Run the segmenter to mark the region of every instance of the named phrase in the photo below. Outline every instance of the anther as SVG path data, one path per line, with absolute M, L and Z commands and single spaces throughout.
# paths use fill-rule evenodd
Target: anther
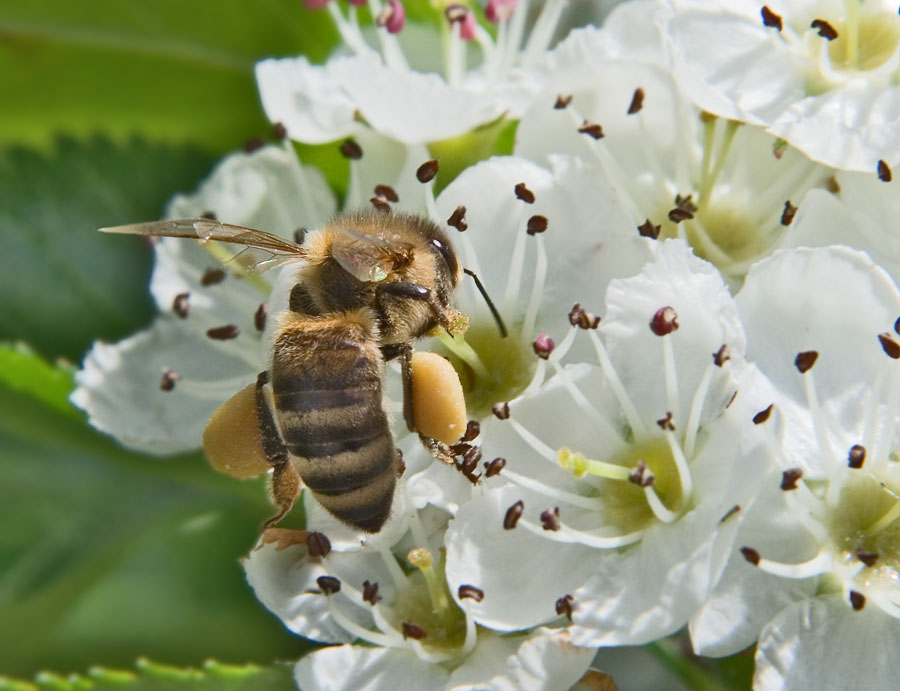
M 850 603 L 854 611 L 859 611 L 863 609 L 865 605 L 866 599 L 864 595 L 860 592 L 851 590 L 849 593 L 849 597 Z
M 783 212 L 781 218 L 781 224 L 785 226 L 789 226 L 793 220 L 799 208 L 793 205 L 788 199 L 785 203 Z
M 717 352 L 713 354 L 714 364 L 718 367 L 722 367 L 726 361 L 730 360 L 730 352 L 727 345 L 723 344 Z
M 782 475 L 782 481 L 780 486 L 783 491 L 788 491 L 797 489 L 797 483 L 803 475 L 803 471 L 799 468 L 790 468 L 792 469 L 785 470 Z
M 508 508 L 504 517 L 503 526 L 505 530 L 511 530 L 515 528 L 524 510 L 524 501 L 519 500 Z
M 641 487 L 648 487 L 652 485 L 655 479 L 654 475 L 649 469 L 645 461 L 640 460 L 636 466 L 630 470 L 628 477 L 628 481 Z
M 187 317 L 190 310 L 189 297 L 189 293 L 180 293 L 173 298 L 172 309 L 177 316 L 183 319 Z
M 692 199 L 692 194 L 685 197 L 676 194 L 675 207 L 667 213 L 669 220 L 676 224 L 688 220 L 693 219 L 698 208 Z
M 894 330 L 899 336 L 900 334 L 900 317 L 898 317 L 898 318 L 894 323 Z
M 464 453 L 463 457 L 462 468 L 468 472 L 471 472 L 482 458 L 482 452 L 480 447 L 474 446 Z
M 385 28 L 389 33 L 394 34 L 399 33 L 403 28 L 405 24 L 405 10 L 403 4 L 398 0 L 385 0 L 382 10 L 376 19 L 376 24 L 380 27 Z
M 404 621 L 402 624 L 402 630 L 403 638 L 406 639 L 411 638 L 417 640 L 423 640 L 426 636 L 426 631 L 420 626 L 410 621 Z
M 648 218 L 642 225 L 638 226 L 639 234 L 643 237 L 647 237 L 653 239 L 658 239 L 661 231 L 661 225 L 654 225 Z
M 247 140 L 244 144 L 243 149 L 245 153 L 252 153 L 261 149 L 265 146 L 265 140 L 261 137 L 255 137 Z
M 293 238 L 296 244 L 301 245 L 303 244 L 307 231 L 307 229 L 303 227 L 299 227 L 294 230 L 293 234 Z
M 548 509 L 543 511 L 540 516 L 540 520 L 545 531 L 558 531 L 560 528 L 559 507 L 555 507 L 552 510 Z
M 723 523 L 733 516 L 737 514 L 741 509 L 740 505 L 735 505 L 720 519 L 719 524 Z
M 768 407 L 757 413 L 753 416 L 752 420 L 755 425 L 763 424 L 770 418 L 774 405 L 775 404 L 770 404 Z
M 781 138 L 776 138 L 772 146 L 772 152 L 776 160 L 780 160 L 789 147 L 789 143 L 785 140 Z
M 215 327 L 207 330 L 207 336 L 212 339 L 217 340 L 228 340 L 236 338 L 240 332 L 239 327 L 233 324 L 223 325 L 225 326 Z
M 587 312 L 581 307 L 580 303 L 576 303 L 570 311 L 568 317 L 570 324 L 586 330 L 589 329 L 596 329 L 601 321 L 601 318 Z
M 455 456 L 462 456 L 472 448 L 474 447 L 467 443 L 461 441 L 457 443 L 449 446 L 450 449 Z
M 492 405 L 492 410 L 493 414 L 500 420 L 507 420 L 510 416 L 510 410 L 508 402 L 503 402 Z
M 384 197 L 371 197 L 370 201 L 377 211 L 385 213 L 390 211 L 390 204 Z
M 879 554 L 874 552 L 869 552 L 862 550 L 857 550 L 855 553 L 856 558 L 868 567 L 873 567 L 877 562 L 879 558 Z
M 573 98 L 571 94 L 567 95 L 559 95 L 556 100 L 554 104 L 554 109 L 561 110 L 567 108 L 570 104 Z
M 225 271 L 217 268 L 216 269 L 210 268 L 204 272 L 200 280 L 201 285 L 204 287 L 220 283 L 225 279 L 226 275 Z
M 828 22 L 822 19 L 815 19 L 810 23 L 810 28 L 816 29 L 819 35 L 829 41 L 835 40 L 838 36 L 838 33 L 834 27 Z
M 900 359 L 900 344 L 888 333 L 886 332 L 879 335 L 878 338 L 885 353 L 892 359 Z
M 373 606 L 382 599 L 381 595 L 379 593 L 379 587 L 377 583 L 373 583 L 367 580 L 363 584 L 363 593 L 362 597 L 363 601 L 368 602 Z
M 469 13 L 469 11 L 465 6 L 458 4 L 453 4 L 446 7 L 444 11 L 445 18 L 451 24 L 463 21 Z
M 571 594 L 567 594 L 556 600 L 555 605 L 556 613 L 561 616 L 566 616 L 571 622 L 572 618 L 574 599 Z
M 465 599 L 472 599 L 480 603 L 484 597 L 484 592 L 480 589 L 472 585 L 463 584 L 458 587 L 458 596 L 460 600 Z
M 598 140 L 604 137 L 604 135 L 601 124 L 591 123 L 585 119 L 582 126 L 578 128 L 578 133 L 586 134 L 595 140 Z
M 533 204 L 535 201 L 535 195 L 531 190 L 527 188 L 524 182 L 515 185 L 514 189 L 515 195 L 518 199 L 528 204 Z
M 268 311 L 267 303 L 262 302 L 254 313 L 254 322 L 255 328 L 259 331 L 264 331 L 267 319 Z
M 485 463 L 485 477 L 493 477 L 499 474 L 506 465 L 506 459 L 502 457 L 498 457 L 490 461 Z
M 402 476 L 405 472 L 406 466 L 401 449 L 397 448 L 395 449 L 396 455 L 396 468 L 398 477 Z
M 277 140 L 284 140 L 287 136 L 287 130 L 284 124 L 280 122 L 275 122 L 272 127 L 272 136 Z
M 841 188 L 840 184 L 835 176 L 831 174 L 824 182 L 825 189 L 833 195 L 837 195 L 841 192 Z
M 466 442 L 474 440 L 480 433 L 480 423 L 476 420 L 468 420 L 466 430 L 461 439 L 462 442 Z
M 795 359 L 795 365 L 801 373 L 805 373 L 813 367 L 818 357 L 818 351 L 805 351 L 798 354 Z
M 629 115 L 638 113 L 642 109 L 645 93 L 642 87 L 637 87 L 634 92 L 627 113 Z
M 749 547 L 742 547 L 740 550 L 745 559 L 751 564 L 758 567 L 760 560 L 760 555 L 756 550 Z
M 673 421 L 673 416 L 671 411 L 667 411 L 665 417 L 656 421 L 658 426 L 662 429 L 666 431 L 674 431 L 675 427 Z
M 327 536 L 320 532 L 315 531 L 308 533 L 307 540 L 307 548 L 310 557 L 315 559 L 327 556 L 331 550 L 331 544 Z
M 167 392 L 172 391 L 175 387 L 176 383 L 181 379 L 180 374 L 170 369 L 164 372 L 161 378 L 160 389 Z
M 677 314 L 672 306 L 665 306 L 656 311 L 649 324 L 651 331 L 656 335 L 661 337 L 670 334 L 679 328 L 677 320 Z
M 542 359 L 547 360 L 555 347 L 555 342 L 545 333 L 541 333 L 533 343 L 533 350 L 538 357 Z
M 395 203 L 399 201 L 399 197 L 394 188 L 386 184 L 379 184 L 375 186 L 374 191 L 375 195 L 384 198 L 388 201 Z
M 884 160 L 879 160 L 877 167 L 877 175 L 879 179 L 883 182 L 892 182 L 892 173 L 891 169 L 888 165 Z
M 466 207 L 459 204 L 448 219 L 447 224 L 452 227 L 454 227 L 461 232 L 465 231 L 468 227 L 467 223 L 465 220 Z
M 515 11 L 517 4 L 517 0 L 489 0 L 485 7 L 485 15 L 488 20 L 495 24 L 509 19 Z
M 210 210 L 206 210 L 199 215 L 199 217 L 209 220 L 217 220 L 217 216 L 215 212 Z
M 339 579 L 332 576 L 324 575 L 317 578 L 316 581 L 322 591 L 326 595 L 331 595 L 340 592 L 341 588 L 341 583 Z
M 345 157 L 352 160 L 357 160 L 361 159 L 363 155 L 363 151 L 360 145 L 352 138 L 347 138 L 341 145 L 339 149 L 341 154 Z
M 432 180 L 437 174 L 439 170 L 439 161 L 436 159 L 432 159 L 422 164 L 417 168 L 416 175 L 417 180 L 422 183 L 426 183 Z
M 526 229 L 527 234 L 532 236 L 536 234 L 545 232 L 548 226 L 548 219 L 542 215 L 534 215 L 528 219 Z
M 848 466 L 853 469 L 858 469 L 862 468 L 865 460 L 866 452 L 865 448 L 861 445 L 857 444 L 851 447 L 848 454 Z
M 767 6 L 763 6 L 761 11 L 763 22 L 765 26 L 775 28 L 780 32 L 783 28 L 782 17 L 774 12 Z

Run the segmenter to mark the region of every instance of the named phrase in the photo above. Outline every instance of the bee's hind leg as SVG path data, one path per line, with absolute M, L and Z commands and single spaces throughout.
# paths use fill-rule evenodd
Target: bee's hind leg
M 274 469 L 269 481 L 269 492 L 278 512 L 264 522 L 263 528 L 267 529 L 276 524 L 290 511 L 299 496 L 301 489 L 301 482 L 299 474 L 292 463 L 279 433 L 265 389 L 269 379 L 269 373 L 265 371 L 258 376 L 256 388 L 256 400 L 260 438 L 265 456 Z

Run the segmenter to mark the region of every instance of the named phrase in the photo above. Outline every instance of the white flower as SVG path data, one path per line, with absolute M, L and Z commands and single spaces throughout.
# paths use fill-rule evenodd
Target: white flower
M 739 423 L 740 393 L 733 408 L 724 412 L 739 386 L 731 374 L 742 370 L 744 337 L 733 302 L 714 267 L 693 257 L 682 242 L 663 243 L 658 258 L 635 277 L 611 281 L 606 297 L 606 314 L 596 331 L 593 321 L 577 319 L 588 331 L 572 326 L 547 360 L 556 374 L 509 404 L 509 418 L 482 425 L 485 455 L 505 457 L 506 464 L 492 484 L 506 482 L 460 508 L 448 531 L 448 577 L 451 584 L 472 583 L 485 590 L 483 601 L 471 605 L 476 621 L 492 628 L 515 630 L 555 621 L 563 613 L 573 619 L 573 641 L 586 645 L 617 645 L 645 643 L 679 629 L 705 598 L 723 568 L 741 513 L 732 509 L 749 503 L 766 465 L 745 460 L 740 437 L 749 424 Z M 563 366 L 562 362 L 573 343 L 583 338 L 595 352 L 592 361 Z
M 753 267 L 737 300 L 748 336 L 748 353 L 769 381 L 758 388 L 756 398 L 769 397 L 769 405 L 756 416 L 759 428 L 768 434 L 767 446 L 778 467 L 742 525 L 736 542 L 742 553 L 734 555 L 711 599 L 690 623 L 694 645 L 703 654 L 728 655 L 749 645 L 759 636 L 755 686 L 764 689 L 819 684 L 841 688 L 889 688 L 900 666 L 900 466 L 897 460 L 900 384 L 900 338 L 894 329 L 900 309 L 900 292 L 894 282 L 864 254 L 844 247 L 782 251 Z
M 723 117 L 762 125 L 815 160 L 841 169 L 874 172 L 880 160 L 892 165 L 900 164 L 900 21 L 897 4 L 891 0 L 841 1 L 778 0 L 765 5 L 749 0 L 669 0 L 661 23 L 669 41 L 679 81 L 702 108 Z

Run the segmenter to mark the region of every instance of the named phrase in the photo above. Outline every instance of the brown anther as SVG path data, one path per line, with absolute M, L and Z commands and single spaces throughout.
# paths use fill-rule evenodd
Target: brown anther
M 652 485 L 655 479 L 654 473 L 650 472 L 645 461 L 640 460 L 636 466 L 629 471 L 628 481 L 641 487 L 648 487 Z
M 553 107 L 559 110 L 565 109 L 571 103 L 573 96 L 570 94 L 566 95 L 561 95 L 557 96 L 556 100 Z
M 555 347 L 555 342 L 547 334 L 543 333 L 537 337 L 533 343 L 533 350 L 538 357 L 542 359 L 547 360 Z
M 866 455 L 866 450 L 862 445 L 856 444 L 851 447 L 848 453 L 848 467 L 855 469 L 859 469 L 863 467 Z
M 719 524 L 723 523 L 733 516 L 737 514 L 741 509 L 740 505 L 735 505 L 720 519 Z
M 730 352 L 727 345 L 723 344 L 717 352 L 713 354 L 714 364 L 718 367 L 722 367 L 724 363 L 730 360 Z
M 555 507 L 552 510 L 548 509 L 543 511 L 540 516 L 542 526 L 545 531 L 558 531 L 560 528 L 559 507 Z
M 419 182 L 426 183 L 432 180 L 437 175 L 439 168 L 439 161 L 436 159 L 432 159 L 419 166 L 416 172 L 416 177 Z
M 465 220 L 466 207 L 462 205 L 458 205 L 447 221 L 448 226 L 454 227 L 461 232 L 465 231 L 468 227 L 467 223 Z
M 469 420 L 465 431 L 461 439 L 462 442 L 466 442 L 474 440 L 480 433 L 480 423 L 476 420 Z
M 572 618 L 574 599 L 571 594 L 567 594 L 555 601 L 555 608 L 557 615 L 566 616 L 571 622 Z
M 528 218 L 526 229 L 527 234 L 532 236 L 536 234 L 546 232 L 548 225 L 548 219 L 542 215 L 535 215 Z
M 740 550 L 745 559 L 754 566 L 758 566 L 761 559 L 759 553 L 755 549 L 748 547 L 742 547 Z
M 458 587 L 458 597 L 460 600 L 465 599 L 472 599 L 477 602 L 481 602 L 484 597 L 484 592 L 480 589 L 472 585 L 463 584 Z
M 493 414 L 500 420 L 507 420 L 510 416 L 510 410 L 508 402 L 503 402 L 492 405 L 492 410 Z
M 819 35 L 829 41 L 832 41 L 838 37 L 838 32 L 830 23 L 823 19 L 815 19 L 810 23 L 810 28 L 816 29 Z
M 670 221 L 677 224 L 686 220 L 690 220 L 694 217 L 692 213 L 686 210 L 677 208 L 674 208 L 669 211 L 667 215 Z
M 601 318 L 587 312 L 581 307 L 580 303 L 576 303 L 570 311 L 568 317 L 570 324 L 586 330 L 589 329 L 596 329 L 601 321 Z
M 698 117 L 699 121 L 704 124 L 709 124 L 717 120 L 717 116 L 710 112 L 702 109 Z
M 296 244 L 301 245 L 303 244 L 308 229 L 301 227 L 294 229 L 293 238 Z
M 255 137 L 247 140 L 244 144 L 243 148 L 246 153 L 252 153 L 261 149 L 265 146 L 265 140 L 261 137 Z
M 287 130 L 283 123 L 279 122 L 275 122 L 272 127 L 272 136 L 277 140 L 284 140 L 287 136 Z
M 200 280 L 201 285 L 204 287 L 221 283 L 226 278 L 226 274 L 224 270 L 216 268 L 210 268 L 205 270 Z
M 341 591 L 341 583 L 339 579 L 332 576 L 324 575 L 319 577 L 315 580 L 322 592 L 326 595 L 332 595 Z
M 900 334 L 900 317 L 898 317 L 898 318 L 894 323 L 894 330 L 899 336 Z
M 642 87 L 637 87 L 634 92 L 627 112 L 628 115 L 636 114 L 642 109 L 645 93 Z
M 793 206 L 789 200 L 785 202 L 783 212 L 781 218 L 781 224 L 785 226 L 789 226 L 793 220 L 799 207 Z
M 892 359 L 900 359 L 900 344 L 894 339 L 890 333 L 885 332 L 879 335 L 878 338 L 885 353 Z
M 417 640 L 423 640 L 426 636 L 426 631 L 420 626 L 410 621 L 404 621 L 402 624 L 402 633 L 404 639 L 411 638 Z
M 674 223 L 679 223 L 693 218 L 698 208 L 694 202 L 691 195 L 684 197 L 680 195 L 676 195 L 675 203 L 675 207 L 668 212 L 668 219 Z
M 254 314 L 254 326 L 259 331 L 264 331 L 267 319 L 268 311 L 267 303 L 263 302 L 258 307 Z
M 386 213 L 390 212 L 390 205 L 386 198 L 376 196 L 371 198 L 370 201 L 375 208 L 378 212 Z
M 482 451 L 480 447 L 476 446 L 473 446 L 463 454 L 463 466 L 471 472 L 481 459 L 482 457 Z
M 161 378 L 160 389 L 167 392 L 172 391 L 175 387 L 176 383 L 181 379 L 180 374 L 170 369 L 164 372 Z
M 239 327 L 233 324 L 230 324 L 222 326 L 208 329 L 206 333 L 209 338 L 216 340 L 228 340 L 236 338 L 240 332 Z
M 763 22 L 765 26 L 775 28 L 780 32 L 783 28 L 782 17 L 774 12 L 767 6 L 763 6 L 761 11 Z
M 883 182 L 892 182 L 892 173 L 891 169 L 887 163 L 883 160 L 879 160 L 877 166 L 877 175 L 879 179 Z
M 515 195 L 518 199 L 528 204 L 533 204 L 535 201 L 535 195 L 531 190 L 527 188 L 524 182 L 522 182 L 515 185 L 514 189 Z
M 379 587 L 377 583 L 373 583 L 367 580 L 363 584 L 363 593 L 362 597 L 363 601 L 368 602 L 373 606 L 382 599 L 381 595 L 379 593 Z
M 797 489 L 797 483 L 803 475 L 803 471 L 799 468 L 790 468 L 792 469 L 785 470 L 782 475 L 782 481 L 780 486 L 783 491 L 788 491 Z
M 190 310 L 189 297 L 189 293 L 180 293 L 173 298 L 172 309 L 177 316 L 183 319 L 189 315 Z
M 755 425 L 764 424 L 770 417 L 774 407 L 774 404 L 770 404 L 768 407 L 757 413 L 753 416 L 752 420 Z
M 854 611 L 860 611 L 864 608 L 866 600 L 865 596 L 860 592 L 851 590 L 849 593 L 849 597 L 850 603 Z
M 677 320 L 677 314 L 672 306 L 666 306 L 657 310 L 649 323 L 651 331 L 656 335 L 661 337 L 670 334 L 679 328 Z
M 643 224 L 638 227 L 639 234 L 643 237 L 647 237 L 653 239 L 658 239 L 661 231 L 661 225 L 654 225 L 648 218 Z
M 665 431 L 674 431 L 675 427 L 673 421 L 673 416 L 671 411 L 667 411 L 666 415 L 663 418 L 656 421 L 658 426 Z
M 798 354 L 795 359 L 795 365 L 801 373 L 805 373 L 813 367 L 818 357 L 818 351 L 805 351 Z
M 383 184 L 379 184 L 374 187 L 374 192 L 376 196 L 382 197 L 388 201 L 395 203 L 399 201 L 399 197 L 394 188 L 389 185 Z
M 396 465 L 397 473 L 398 477 L 403 475 L 406 469 L 406 466 L 401 449 L 396 448 Z
M 515 528 L 524 510 L 524 502 L 521 499 L 509 507 L 504 517 L 503 526 L 505 530 L 511 530 Z
M 363 151 L 360 145 L 352 138 L 348 138 L 341 144 L 339 149 L 341 154 L 345 157 L 352 160 L 357 160 L 361 159 L 363 155 Z
M 579 133 L 586 134 L 595 140 L 598 140 L 604 137 L 604 135 L 601 124 L 591 123 L 585 120 L 581 127 L 577 128 Z
M 493 477 L 499 474 L 506 465 L 506 459 L 502 457 L 498 457 L 490 461 L 485 463 L 485 477 Z
M 873 567 L 877 562 L 879 558 L 879 553 L 865 551 L 860 549 L 855 552 L 856 558 L 868 567 Z
M 199 218 L 210 220 L 217 220 L 217 216 L 215 212 L 210 210 L 206 210 L 199 215 Z
M 463 456 L 470 449 L 474 447 L 467 443 L 461 441 L 449 446 L 449 448 L 455 456 Z
M 739 391 L 735 390 L 732 395 L 731 397 L 725 406 L 726 409 L 730 408 L 730 407 L 733 403 L 737 397 Z
M 841 191 L 841 187 L 837 179 L 833 174 L 824 181 L 824 185 L 826 190 L 834 195 L 838 195 Z
M 308 534 L 307 541 L 307 546 L 310 557 L 316 559 L 325 557 L 331 552 L 331 544 L 327 536 L 320 532 L 314 531 Z

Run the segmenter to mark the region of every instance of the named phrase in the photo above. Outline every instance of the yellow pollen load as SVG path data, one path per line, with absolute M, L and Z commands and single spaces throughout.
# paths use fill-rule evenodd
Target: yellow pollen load
M 203 436 L 203 446 L 209 461 L 215 470 L 233 477 L 244 479 L 258 476 L 270 469 L 271 465 L 266 458 L 261 442 L 256 404 L 256 384 L 252 383 L 221 405 L 212 415 L 206 425 Z

